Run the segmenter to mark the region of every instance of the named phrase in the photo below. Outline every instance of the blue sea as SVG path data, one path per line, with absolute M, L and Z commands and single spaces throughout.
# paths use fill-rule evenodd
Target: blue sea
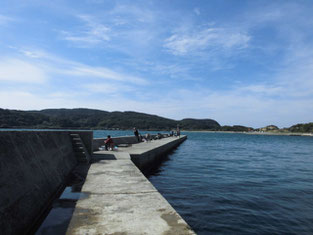
M 313 234 L 313 137 L 258 135 L 219 133 L 201 133 L 189 132 L 187 140 L 177 148 L 149 178 L 152 183 L 194 230 L 198 234 Z
M 167 156 L 161 165 L 151 173 L 148 177 L 151 182 L 193 229 L 198 234 L 313 234 L 313 137 L 297 136 L 254 135 L 244 134 L 219 133 L 185 132 L 189 138 Z M 60 223 L 65 221 L 69 222 L 73 208 L 54 208 L 37 234 L 54 234 L 55 228 L 49 233 L 49 229 L 56 226 L 49 223 Z M 132 131 L 94 131 L 94 138 L 106 137 L 108 134 L 114 137 L 118 136 L 133 135 Z M 66 190 L 63 197 L 72 197 L 71 193 Z M 59 231 L 66 231 L 66 226 Z

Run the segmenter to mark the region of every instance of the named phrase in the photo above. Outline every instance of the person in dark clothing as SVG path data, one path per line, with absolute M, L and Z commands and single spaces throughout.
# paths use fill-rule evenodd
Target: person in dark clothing
M 105 150 L 109 150 L 109 149 L 113 150 L 114 148 L 114 144 L 113 140 L 110 135 L 108 135 L 106 140 L 104 141 L 105 143 Z
M 170 136 L 174 136 L 174 131 L 172 129 L 170 132 Z
M 177 137 L 181 138 L 180 137 L 180 128 L 178 124 L 177 126 L 177 131 L 176 129 Z
M 134 127 L 133 130 L 134 134 L 136 137 L 138 142 L 140 142 L 140 139 L 138 130 Z

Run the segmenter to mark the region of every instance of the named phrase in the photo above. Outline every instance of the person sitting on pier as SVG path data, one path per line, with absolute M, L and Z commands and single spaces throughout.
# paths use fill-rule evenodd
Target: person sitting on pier
M 154 138 L 157 139 L 162 139 L 163 137 L 164 136 L 160 133 L 157 133 L 156 137 Z
M 105 150 L 113 150 L 114 148 L 114 144 L 113 140 L 110 135 L 108 135 L 106 140 L 104 141 L 105 143 Z
M 151 137 L 149 133 L 146 133 L 144 139 L 143 137 L 144 142 L 147 142 L 151 141 Z

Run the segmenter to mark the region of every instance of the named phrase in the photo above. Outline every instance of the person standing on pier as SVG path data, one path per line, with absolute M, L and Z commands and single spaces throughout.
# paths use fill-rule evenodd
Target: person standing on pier
M 138 131 L 135 127 L 133 128 L 134 134 L 136 137 L 138 142 L 140 142 L 139 133 Z
M 180 129 L 178 124 L 177 126 L 177 130 L 176 131 L 177 137 L 181 138 L 180 137 Z

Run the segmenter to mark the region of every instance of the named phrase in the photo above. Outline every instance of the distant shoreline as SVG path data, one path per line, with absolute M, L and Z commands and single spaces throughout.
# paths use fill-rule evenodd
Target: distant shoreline
M 290 132 L 263 132 L 253 131 L 249 132 L 237 131 L 223 131 L 203 130 L 180 130 L 184 132 L 206 133 L 221 133 L 238 134 L 259 135 L 270 135 L 291 136 L 312 136 L 313 138 L 313 133 Z M 76 130 L 85 131 L 95 131 L 93 130 L 105 131 L 109 130 L 110 131 L 132 131 L 132 129 L 95 129 L 91 128 L 85 129 L 65 128 L 42 128 L 44 129 L 38 128 L 0 128 L 0 131 L 17 131 L 22 130 L 20 131 L 30 130 L 39 131 L 37 130 L 50 131 L 78 131 Z M 161 132 L 169 132 L 166 130 L 149 130 L 141 129 L 142 132 L 148 131 L 152 131 L 156 132 L 160 131 Z
M 208 133 L 231 133 L 229 134 L 235 133 L 242 134 L 259 135 L 276 135 L 293 136 L 313 136 L 313 133 L 308 133 L 286 132 L 287 133 L 281 132 L 258 132 L 252 131 L 254 132 L 248 132 L 224 131 L 218 131 L 200 130 L 183 130 L 181 131 L 187 132 L 191 132 Z

